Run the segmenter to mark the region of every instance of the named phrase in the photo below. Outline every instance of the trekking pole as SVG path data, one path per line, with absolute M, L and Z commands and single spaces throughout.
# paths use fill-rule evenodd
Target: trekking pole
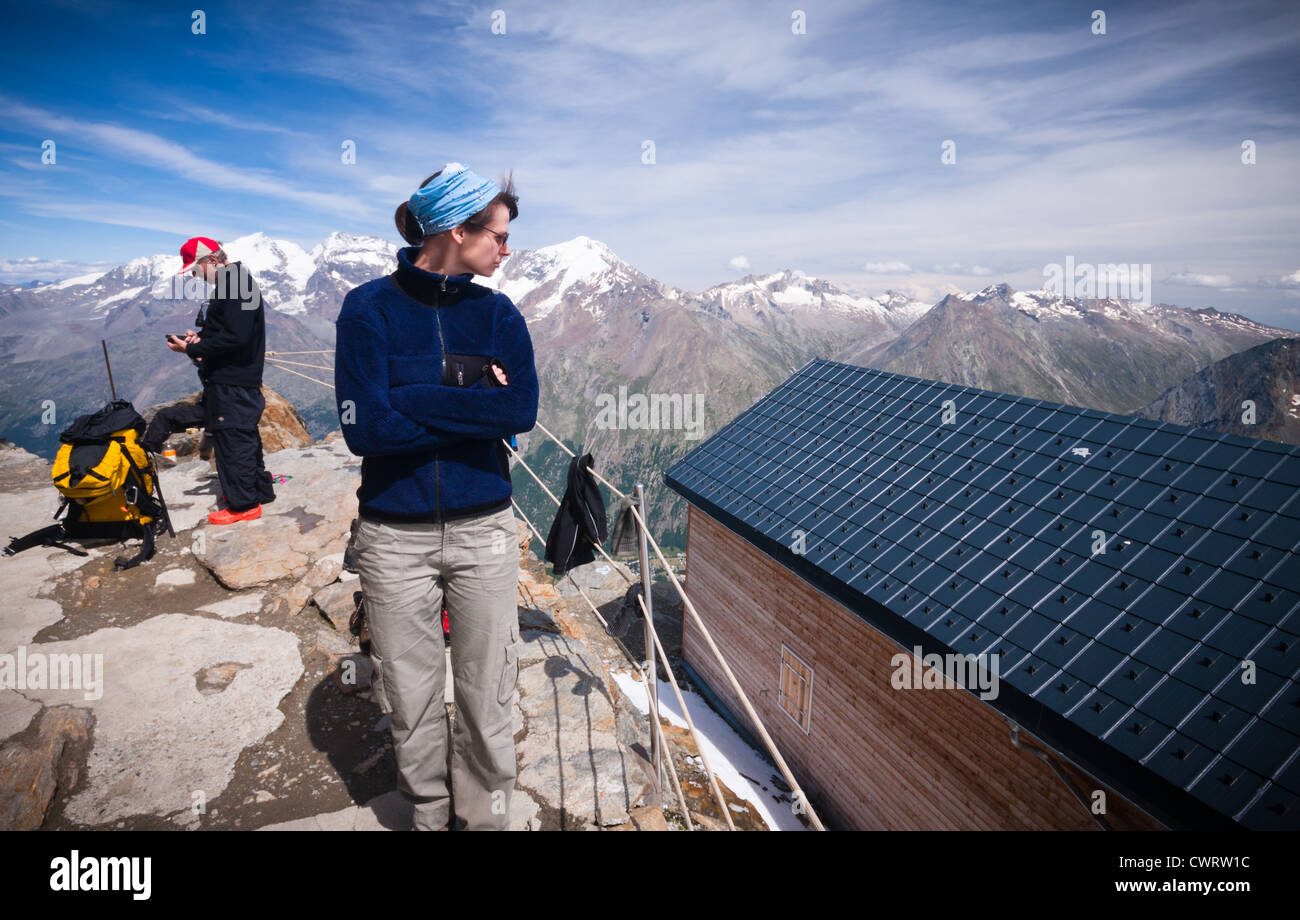
M 153 481 L 158 500 L 163 513 L 162 517 L 167 529 L 169 536 L 174 539 L 176 535 L 170 517 L 170 511 L 167 506 L 161 490 L 161 482 L 160 471 L 156 465 L 154 465 L 153 474 Z
M 110 389 L 113 400 L 116 400 L 115 388 L 108 356 L 106 344 L 105 340 L 101 339 L 101 344 L 103 351 L 107 370 L 110 384 Z

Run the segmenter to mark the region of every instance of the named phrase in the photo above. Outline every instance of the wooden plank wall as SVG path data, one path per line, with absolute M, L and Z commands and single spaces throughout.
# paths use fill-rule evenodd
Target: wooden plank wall
M 688 514 L 687 592 L 779 749 L 827 826 L 848 829 L 1099 829 L 1046 762 L 1011 745 L 1007 721 L 975 697 L 960 689 L 903 690 L 891 687 L 891 658 L 902 649 L 841 605 L 690 504 Z M 806 734 L 778 705 L 780 647 L 782 641 L 814 669 L 810 731 Z M 744 723 L 743 710 L 689 615 L 683 629 L 683 656 Z M 1163 829 L 1162 825 L 1107 788 L 1108 819 L 1116 829 Z M 1105 787 L 1068 763 L 1061 764 L 1086 794 Z M 1022 729 L 1021 742 L 1042 747 Z

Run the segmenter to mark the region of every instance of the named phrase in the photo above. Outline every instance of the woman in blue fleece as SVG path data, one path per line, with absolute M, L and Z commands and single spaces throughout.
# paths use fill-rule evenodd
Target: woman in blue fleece
M 511 179 L 502 187 L 452 162 L 429 178 L 395 214 L 398 231 L 411 246 L 398 251 L 396 271 L 349 291 L 336 322 L 336 393 L 343 437 L 352 452 L 362 457 L 358 527 L 354 547 L 382 703 L 390 714 L 400 789 L 414 807 L 413 829 L 443 829 L 453 820 L 466 829 L 507 829 L 516 768 L 512 711 L 518 668 L 518 548 L 506 440 L 535 426 L 539 391 L 531 339 L 524 319 L 506 294 L 472 283 L 473 275 L 490 276 L 508 254 L 508 224 L 519 213 Z M 451 653 L 456 721 L 449 759 L 441 608 L 445 602 L 455 639 Z

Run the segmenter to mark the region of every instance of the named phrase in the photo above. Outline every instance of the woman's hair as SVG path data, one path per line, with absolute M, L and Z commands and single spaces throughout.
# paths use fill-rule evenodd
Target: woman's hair
M 492 210 L 498 203 L 505 204 L 509 212 L 509 220 L 518 218 L 518 197 L 515 193 L 512 173 L 507 178 L 502 190 L 483 209 L 467 218 L 463 223 L 479 226 L 485 226 Z M 422 244 L 424 236 L 419 223 L 409 211 L 407 202 L 402 202 L 395 211 L 395 223 L 399 233 L 408 244 L 418 246 Z M 427 185 L 442 172 L 440 170 L 422 181 L 421 187 Z

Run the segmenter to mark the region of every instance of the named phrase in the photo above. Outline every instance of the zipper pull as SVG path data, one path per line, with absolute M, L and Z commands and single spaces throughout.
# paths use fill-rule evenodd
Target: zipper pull
M 446 290 L 446 277 L 442 276 L 440 279 L 440 287 L 443 292 L 447 291 Z
M 457 380 L 459 386 L 464 386 L 463 368 L 463 364 L 458 363 L 457 368 Z

